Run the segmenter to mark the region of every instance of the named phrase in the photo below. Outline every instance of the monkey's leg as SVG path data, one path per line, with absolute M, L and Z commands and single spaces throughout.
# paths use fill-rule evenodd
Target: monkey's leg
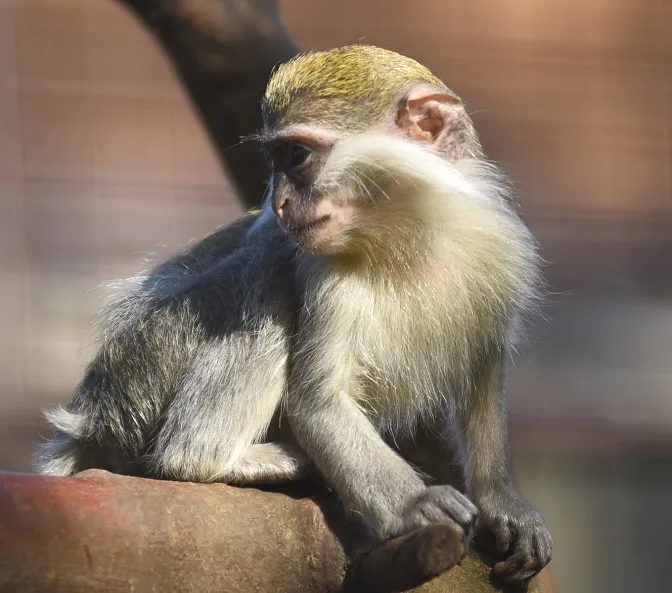
M 226 483 L 240 485 L 269 484 L 303 480 L 308 477 L 313 466 L 306 454 L 296 447 L 283 443 L 265 443 L 251 445 L 237 460 L 233 466 L 227 470 Z
M 210 344 L 195 357 L 190 370 L 168 408 L 164 422 L 154 443 L 150 461 L 153 473 L 173 479 L 196 481 L 234 481 L 240 473 L 260 476 L 264 458 L 276 463 L 270 474 L 292 473 L 299 464 L 286 454 L 283 459 L 281 447 L 249 450 L 252 446 L 262 441 L 277 410 L 285 390 L 285 369 L 287 354 L 284 328 L 269 323 L 257 332 L 228 336 L 226 340 Z
M 360 515 L 379 536 L 385 538 L 409 532 L 429 523 L 449 524 L 459 531 L 467 533 L 475 521 L 477 510 L 467 498 L 450 486 L 436 486 L 428 488 L 412 467 L 387 445 L 361 410 L 345 392 L 330 397 L 322 396 L 305 401 L 298 397 L 288 399 L 288 417 L 295 436 L 328 483 L 334 488 L 346 505 Z
M 541 516 L 528 502 L 517 493 L 511 482 L 508 459 L 508 443 L 504 392 L 505 388 L 504 358 L 498 358 L 485 368 L 475 389 L 467 397 L 459 398 L 456 404 L 459 444 L 465 464 L 465 471 L 469 495 L 479 508 L 480 514 L 479 523 L 494 534 L 498 551 L 509 554 L 506 560 L 495 565 L 494 569 L 506 582 L 524 580 L 533 576 L 551 560 L 552 541 Z

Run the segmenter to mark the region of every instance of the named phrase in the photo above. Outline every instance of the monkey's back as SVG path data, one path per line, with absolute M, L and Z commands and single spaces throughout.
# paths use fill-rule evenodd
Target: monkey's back
M 47 412 L 47 417 L 58 431 L 53 439 L 42 448 L 40 466 L 44 472 L 65 475 L 90 467 L 98 467 L 124 473 L 145 473 L 145 465 L 155 454 L 156 442 L 176 397 L 190 377 L 211 374 L 213 369 L 204 367 L 204 360 L 219 358 L 223 370 L 229 363 L 242 364 L 246 357 L 234 348 L 254 339 L 270 327 L 287 328 L 293 325 L 293 281 L 290 252 L 286 239 L 270 227 L 258 237 L 247 234 L 258 216 L 248 215 L 229 226 L 218 230 L 157 267 L 146 275 L 133 277 L 116 285 L 120 293 L 98 320 L 100 346 L 68 406 Z M 64 457 L 63 449 L 73 439 L 82 445 L 75 456 Z M 222 372 L 222 394 L 225 414 L 226 383 Z

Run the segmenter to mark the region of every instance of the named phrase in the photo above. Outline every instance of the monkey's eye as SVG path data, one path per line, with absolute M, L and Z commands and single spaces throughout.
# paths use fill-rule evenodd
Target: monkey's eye
M 310 150 L 302 145 L 297 144 L 289 146 L 289 155 L 288 162 L 290 167 L 296 172 L 302 172 L 310 163 L 312 154 Z

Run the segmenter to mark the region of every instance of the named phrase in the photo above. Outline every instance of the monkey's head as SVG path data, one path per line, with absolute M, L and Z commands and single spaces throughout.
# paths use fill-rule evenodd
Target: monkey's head
M 273 167 L 269 200 L 281 224 L 305 250 L 327 254 L 361 250 L 364 246 L 356 240 L 380 232 L 382 219 L 390 233 L 407 220 L 414 207 L 412 192 L 397 191 L 404 180 L 417 186 L 419 159 L 436 165 L 437 156 L 445 164 L 480 155 L 479 141 L 461 100 L 425 67 L 410 58 L 374 46 L 356 45 L 326 51 L 303 54 L 278 67 L 271 76 L 262 103 L 263 129 L 261 140 Z M 376 225 L 371 224 L 375 213 Z

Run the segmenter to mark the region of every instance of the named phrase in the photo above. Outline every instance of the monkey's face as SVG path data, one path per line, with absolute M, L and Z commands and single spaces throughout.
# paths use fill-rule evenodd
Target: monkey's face
M 314 253 L 328 252 L 339 244 L 344 231 L 352 222 L 355 209 L 352 200 L 346 198 L 345 194 L 321 183 L 323 169 L 335 144 L 340 138 L 337 133 L 328 131 L 316 133 L 314 128 L 309 131 L 299 126 L 278 135 L 265 146 L 272 161 L 273 172 L 270 202 L 280 224 L 305 250 Z
M 435 176 L 439 160 L 444 163 L 455 162 L 478 146 L 470 121 L 459 99 L 446 89 L 421 84 L 413 86 L 396 99 L 384 116 L 366 126 L 356 125 L 348 132 L 341 126 L 328 127 L 307 122 L 297 122 L 275 128 L 275 122 L 268 122 L 262 140 L 273 167 L 270 202 L 281 225 L 306 250 L 313 253 L 365 253 L 380 246 L 382 232 L 398 233 L 422 216 L 427 217 L 429 210 L 421 205 L 423 194 L 431 194 L 432 190 L 425 187 Z M 421 178 L 422 183 L 418 183 L 419 171 L 427 171 Z M 342 113 L 342 119 L 348 122 L 348 113 Z

